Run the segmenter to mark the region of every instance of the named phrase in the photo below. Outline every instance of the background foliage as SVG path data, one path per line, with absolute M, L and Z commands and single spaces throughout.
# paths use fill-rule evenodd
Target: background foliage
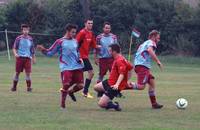
M 134 26 L 142 33 L 141 38 L 137 40 L 137 44 L 139 44 L 146 39 L 150 30 L 155 29 L 159 30 L 161 33 L 161 40 L 158 52 L 164 55 L 168 54 L 200 56 L 200 7 L 193 8 L 186 4 L 180 0 L 122 0 L 88 0 L 89 2 L 91 15 L 94 19 L 94 31 L 96 35 L 102 32 L 102 25 L 104 21 L 108 21 L 112 23 L 112 29 L 113 33 L 117 34 L 120 43 L 122 47 L 123 52 L 127 53 L 131 30 Z M 0 7 L 0 30 L 8 29 L 14 31 L 20 31 L 20 23 L 30 23 L 33 32 L 55 34 L 50 37 L 40 36 L 34 36 L 36 43 L 42 43 L 48 46 L 57 38 L 62 36 L 66 23 L 76 23 L 80 30 L 83 26 L 84 19 L 83 6 L 85 5 L 81 5 L 80 0 L 16 0 L 5 6 Z M 9 35 L 10 45 L 11 46 L 16 35 Z M 3 36 L 1 35 L 0 40 L 3 41 Z M 137 46 L 135 43 L 133 47 Z

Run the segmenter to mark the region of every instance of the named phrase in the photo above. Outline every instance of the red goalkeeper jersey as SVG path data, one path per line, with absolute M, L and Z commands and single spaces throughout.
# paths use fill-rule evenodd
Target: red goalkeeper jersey
M 89 31 L 85 29 L 83 29 L 78 33 L 76 38 L 79 44 L 80 57 L 83 58 L 88 58 L 89 54 L 90 48 L 92 48 L 96 49 L 97 45 L 96 47 L 96 39 L 92 31 Z
M 127 85 L 128 77 L 128 73 L 133 67 L 130 62 L 129 62 L 121 55 L 120 55 L 116 57 L 113 63 L 112 69 L 109 77 L 108 82 L 110 86 L 115 85 L 115 84 L 117 81 L 120 74 L 123 74 L 124 76 L 124 77 L 118 88 L 120 91 L 125 89 Z

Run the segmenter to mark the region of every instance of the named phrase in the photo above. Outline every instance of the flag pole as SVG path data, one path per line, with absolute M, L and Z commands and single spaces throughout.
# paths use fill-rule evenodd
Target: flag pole
M 131 50 L 132 46 L 133 38 L 132 34 L 131 34 L 129 47 L 128 60 L 131 61 Z

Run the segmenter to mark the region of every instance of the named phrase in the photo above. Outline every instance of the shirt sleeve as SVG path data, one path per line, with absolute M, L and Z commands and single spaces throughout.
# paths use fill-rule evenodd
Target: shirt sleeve
M 101 37 L 99 34 L 96 39 L 96 44 L 99 45 L 100 45 L 100 41 Z
M 114 44 L 118 44 L 117 36 L 115 35 L 113 36 L 114 42 Z
M 33 40 L 31 40 L 31 44 L 32 42 L 30 50 L 31 54 L 31 55 L 35 55 L 35 46 Z
M 19 47 L 20 38 L 17 37 L 15 40 L 14 44 L 13 45 L 13 49 L 18 49 Z
M 129 71 L 133 69 L 133 68 L 132 64 L 129 62 L 125 60 L 121 60 L 117 61 L 117 66 L 120 74 L 126 74 L 128 70 Z
M 125 74 L 126 72 L 126 65 L 124 61 L 122 60 L 118 60 L 117 63 L 117 68 L 120 74 Z
M 156 48 L 153 43 L 154 42 L 150 41 L 149 42 L 147 45 L 147 49 L 150 47 L 154 48 L 152 49 Z
M 84 37 L 85 35 L 83 31 L 81 31 L 77 34 L 76 39 L 77 41 L 80 48 L 81 45 L 84 41 Z
M 97 47 L 96 39 L 93 33 L 92 36 L 93 34 L 92 39 L 92 43 L 91 44 L 92 48 L 96 49 Z
M 43 55 L 44 53 L 45 55 L 50 57 L 54 55 L 58 52 L 61 47 L 61 41 L 60 40 L 56 40 L 52 46 L 50 48 L 43 51 L 42 50 Z
M 127 60 L 127 70 L 129 71 L 133 69 L 133 65 L 129 62 Z

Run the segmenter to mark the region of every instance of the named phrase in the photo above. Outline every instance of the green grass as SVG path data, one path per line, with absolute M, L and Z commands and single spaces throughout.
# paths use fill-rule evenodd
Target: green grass
M 28 94 L 25 90 L 26 86 L 24 79 L 24 74 L 21 74 L 17 93 L 13 93 L 9 91 L 12 83 L 12 77 L 14 73 L 14 59 L 9 61 L 4 57 L 0 56 L 0 130 L 134 130 L 200 130 L 200 81 L 200 59 L 196 58 L 166 57 L 161 57 L 161 61 L 163 61 L 166 69 L 162 72 L 159 71 L 158 67 L 154 65 L 153 70 L 157 83 L 157 94 L 159 102 L 165 105 L 162 110 L 151 110 L 146 88 L 144 91 L 125 91 L 124 94 L 127 98 L 123 99 L 117 99 L 120 103 L 123 109 L 122 112 L 107 111 L 100 109 L 97 105 L 97 100 L 96 98 L 92 100 L 83 98 L 80 93 L 76 94 L 78 101 L 77 103 L 73 103 L 70 99 L 67 102 L 67 110 L 62 111 L 59 107 L 59 102 L 60 94 L 58 90 L 61 86 L 60 79 L 60 75 L 56 58 L 38 57 L 36 65 L 33 65 L 33 71 L 32 75 L 33 83 L 33 92 Z M 189 102 L 189 107 L 185 110 L 178 110 L 175 105 L 175 101 L 180 97 L 185 97 Z M 98 70 L 96 66 L 95 71 L 95 79 L 96 79 Z M 131 80 L 136 81 L 135 74 Z M 95 95 L 95 93 L 91 88 L 91 92 Z M 92 85 L 94 85 L 95 81 L 94 79 Z

